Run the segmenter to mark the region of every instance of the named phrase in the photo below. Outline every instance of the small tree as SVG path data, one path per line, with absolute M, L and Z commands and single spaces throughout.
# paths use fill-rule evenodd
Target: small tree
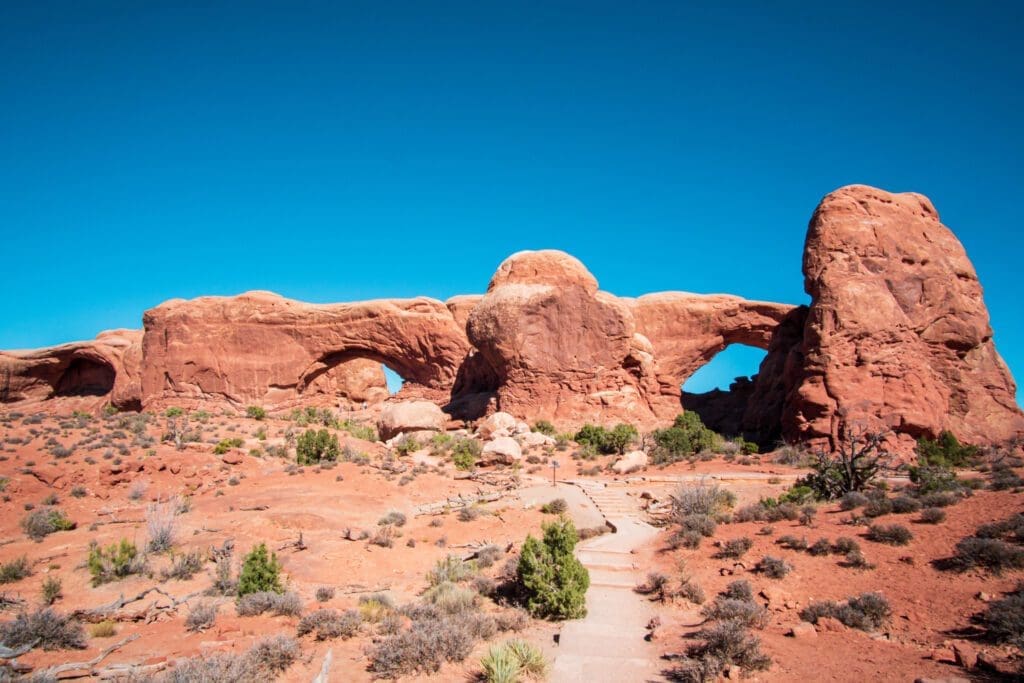
M 840 498 L 850 491 L 861 491 L 867 488 L 880 471 L 888 467 L 892 457 L 883 447 L 884 432 L 870 432 L 864 427 L 844 425 L 843 433 L 837 444 L 837 450 L 833 454 L 820 449 L 815 456 L 815 461 L 811 466 L 814 472 L 799 480 L 796 486 L 809 486 L 819 498 L 830 500 Z
M 557 620 L 580 618 L 586 616 L 585 595 L 590 583 L 588 571 L 572 553 L 579 537 L 571 520 L 564 518 L 553 523 L 544 525 L 544 535 L 542 541 L 528 535 L 524 543 L 517 569 L 517 578 L 526 598 L 526 606 L 529 612 L 537 617 Z
M 275 554 L 269 554 L 264 542 L 256 546 L 245 556 L 237 585 L 237 593 L 240 597 L 250 593 L 265 592 L 283 593 L 283 588 L 280 582 L 280 564 Z
M 298 465 L 315 464 L 323 460 L 334 461 L 338 459 L 340 450 L 337 438 L 326 429 L 315 430 L 309 429 L 299 436 L 296 447 Z

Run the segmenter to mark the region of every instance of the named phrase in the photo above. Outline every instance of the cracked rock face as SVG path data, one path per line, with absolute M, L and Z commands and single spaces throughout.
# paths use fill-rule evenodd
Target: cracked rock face
M 907 438 L 934 435 L 946 428 L 969 442 L 988 443 L 1012 437 L 1023 429 L 1013 379 L 995 348 L 979 280 L 963 248 L 926 197 L 914 193 L 894 194 L 866 186 L 849 186 L 825 196 L 810 221 L 804 256 L 805 289 L 812 298 L 802 341 L 803 365 L 782 417 L 786 433 L 802 439 L 835 439 L 843 421 L 858 421 L 874 429 L 891 429 Z

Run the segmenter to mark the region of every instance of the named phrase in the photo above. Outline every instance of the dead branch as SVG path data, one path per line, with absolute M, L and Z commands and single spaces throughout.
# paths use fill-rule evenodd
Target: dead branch
M 369 588 L 355 584 L 338 592 L 343 595 L 348 595 L 366 593 L 379 593 L 390 589 L 390 584 L 383 584 L 377 587 Z
M 139 634 L 132 634 L 105 649 L 93 659 L 83 662 L 75 662 L 67 663 L 48 668 L 43 673 L 56 678 L 60 673 L 82 669 L 90 669 L 90 673 L 86 675 L 91 675 L 91 669 L 110 654 L 128 643 L 140 638 Z
M 241 507 L 237 509 L 240 511 L 264 511 L 269 509 L 269 505 L 259 505 L 255 506 L 247 507 Z
M 296 551 L 302 551 L 307 549 L 309 547 L 304 543 L 302 531 L 300 533 L 298 539 L 295 541 L 290 541 L 278 547 L 277 550 L 279 551 L 290 548 L 294 549 Z
M 125 620 L 138 621 L 143 620 L 147 623 L 151 623 L 157 613 L 176 610 L 178 606 L 203 593 L 200 591 L 194 592 L 180 598 L 176 598 L 158 587 L 152 587 L 143 591 L 131 599 L 126 599 L 122 593 L 117 600 L 96 608 L 74 610 L 72 617 L 92 623 L 102 621 L 129 604 L 143 600 L 151 593 L 156 593 L 163 596 L 172 602 L 169 606 L 157 607 L 156 600 L 143 612 L 136 614 Z

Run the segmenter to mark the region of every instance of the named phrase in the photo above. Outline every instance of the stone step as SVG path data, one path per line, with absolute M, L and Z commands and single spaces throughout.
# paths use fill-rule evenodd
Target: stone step
M 551 683 L 578 683 L 582 681 L 589 683 L 644 683 L 648 681 L 660 681 L 665 680 L 660 674 L 664 667 L 661 662 L 653 661 L 640 657 L 629 658 L 563 654 L 558 656 L 552 669 L 550 679 Z

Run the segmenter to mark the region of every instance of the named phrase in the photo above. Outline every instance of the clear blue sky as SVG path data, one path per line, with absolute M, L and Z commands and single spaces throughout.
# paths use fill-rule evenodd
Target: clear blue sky
M 0 233 L 4 265 L 0 306 L 0 348 L 32 347 L 92 336 L 102 328 L 141 326 L 141 311 L 168 298 L 264 289 L 318 302 L 423 294 L 439 297 L 482 291 L 498 262 L 520 248 L 561 248 L 583 259 L 607 290 L 622 295 L 676 289 L 805 303 L 799 264 L 807 220 L 821 195 L 852 182 L 927 193 L 968 250 L 984 285 L 999 349 L 1019 378 L 1024 378 L 1024 334 L 1017 272 L 1024 244 L 1020 221 L 1024 172 L 1022 2 L 989 2 L 485 2 L 468 2 L 191 3 L 211 6 L 185 9 L 156 2 L 5 2 L 0 10 Z M 709 386 L 755 369 L 740 355 Z

